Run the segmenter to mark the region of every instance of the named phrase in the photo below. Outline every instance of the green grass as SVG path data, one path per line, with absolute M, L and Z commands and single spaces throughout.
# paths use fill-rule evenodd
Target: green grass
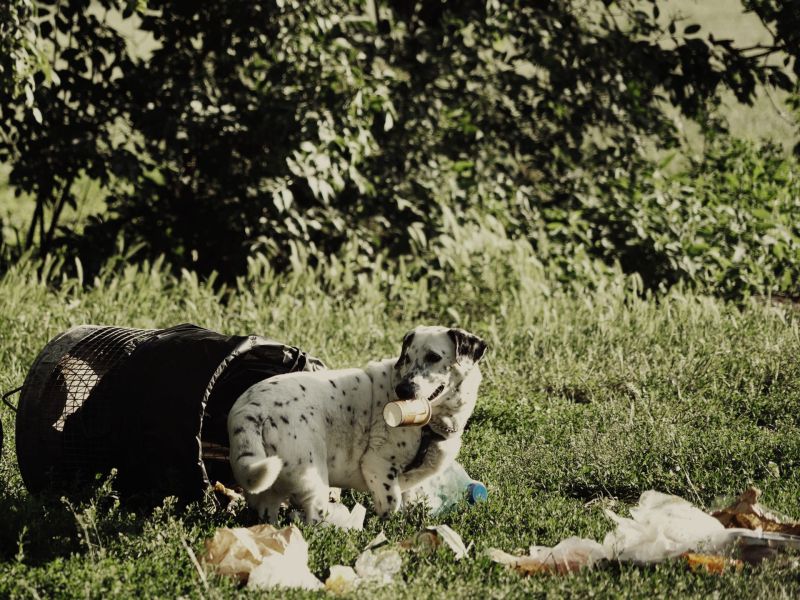
M 278 277 L 258 258 L 237 288 L 221 293 L 187 273 L 175 279 L 157 264 L 135 268 L 119 263 L 87 287 L 60 277 L 55 266 L 43 276 L 28 264 L 11 270 L 0 283 L 0 390 L 18 386 L 38 350 L 55 334 L 77 323 L 99 323 L 141 327 L 165 326 L 187 321 L 230 333 L 258 332 L 300 346 L 335 367 L 361 365 L 370 359 L 395 354 L 403 332 L 420 323 L 458 324 L 485 336 L 490 344 L 479 402 L 466 437 L 460 461 L 490 489 L 490 502 L 440 518 L 475 545 L 471 559 L 456 563 L 444 549 L 429 557 L 406 555 L 401 581 L 381 590 L 360 590 L 356 595 L 363 598 L 587 596 L 662 597 L 796 597 L 800 592 L 800 570 L 776 564 L 719 577 L 692 573 L 678 562 L 651 567 L 620 565 L 569 576 L 520 578 L 480 556 L 489 546 L 511 551 L 534 544 L 551 545 L 572 534 L 600 539 L 612 527 L 601 509 L 625 510 L 647 488 L 678 494 L 705 508 L 753 483 L 762 488 L 766 505 L 796 518 L 800 517 L 800 362 L 800 319 L 794 308 L 755 302 L 739 306 L 677 289 L 659 298 L 642 298 L 636 278 L 596 275 L 588 263 L 581 283 L 560 284 L 540 265 L 526 244 L 509 241 L 496 231 L 454 227 L 435 250 L 447 267 L 412 279 L 409 265 L 382 268 L 344 257 L 312 271 L 298 255 L 294 273 Z M 0 597 L 230 597 L 240 593 L 231 582 L 212 576 L 205 591 L 182 544 L 184 540 L 198 555 L 216 527 L 244 522 L 244 515 L 217 515 L 198 505 L 181 511 L 169 503 L 152 514 L 138 514 L 118 505 L 101 489 L 93 502 L 71 508 L 59 499 L 30 498 L 20 481 L 13 448 L 13 413 L 1 409 L 7 438 L 0 469 Z M 382 529 L 395 541 L 436 520 L 417 511 L 383 521 L 370 514 L 363 533 L 302 526 L 310 546 L 311 568 L 323 580 L 332 564 L 352 564 L 364 544 Z M 292 592 L 285 597 L 314 596 Z

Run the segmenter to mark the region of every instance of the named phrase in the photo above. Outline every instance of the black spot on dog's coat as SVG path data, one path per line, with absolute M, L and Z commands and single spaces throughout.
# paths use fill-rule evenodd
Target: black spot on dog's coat
M 385 489 L 387 491 L 391 489 L 391 486 L 389 484 L 385 483 L 384 482 L 383 486 Z
M 306 389 L 304 385 L 300 384 L 300 388 L 304 393 L 306 390 Z
M 289 420 L 286 416 L 282 415 L 281 414 L 280 418 L 285 424 L 289 424 Z
M 234 429 L 233 434 L 236 435 L 245 432 L 245 428 L 241 426 Z
M 329 383 L 335 388 L 337 387 L 334 381 L 333 380 L 329 380 Z

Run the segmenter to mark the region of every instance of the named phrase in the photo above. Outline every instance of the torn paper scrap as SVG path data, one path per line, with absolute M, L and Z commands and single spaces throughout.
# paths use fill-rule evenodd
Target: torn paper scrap
M 436 526 L 431 526 L 426 528 L 427 530 L 435 532 L 437 535 L 454 553 L 456 561 L 468 556 L 468 550 L 465 546 L 460 535 L 447 525 L 438 525 Z

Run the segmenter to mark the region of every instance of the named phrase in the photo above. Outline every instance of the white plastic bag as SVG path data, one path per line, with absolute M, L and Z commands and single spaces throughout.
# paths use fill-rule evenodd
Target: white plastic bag
M 679 555 L 690 550 L 710 552 L 718 551 L 731 537 L 719 521 L 680 497 L 649 490 L 641 495 L 637 506 L 631 509 L 631 518 L 621 517 L 610 511 L 605 512 L 617 525 L 615 530 L 606 535 L 603 545 L 612 557 L 622 561 L 657 562 Z

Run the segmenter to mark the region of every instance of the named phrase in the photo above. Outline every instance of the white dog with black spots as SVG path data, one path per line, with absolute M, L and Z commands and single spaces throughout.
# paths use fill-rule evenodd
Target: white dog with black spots
M 260 518 L 276 523 L 281 502 L 288 502 L 303 509 L 308 523 L 323 520 L 328 512 L 330 487 L 348 488 L 371 492 L 376 512 L 384 517 L 400 509 L 403 494 L 451 465 L 461 448 L 461 435 L 476 403 L 481 374 L 477 364 L 485 354 L 486 342 L 462 329 L 428 326 L 415 328 L 404 336 L 400 357 L 369 363 L 365 369 L 328 370 L 280 375 L 253 385 L 238 398 L 228 416 L 230 460 L 235 478 L 244 490 L 249 505 L 258 511 Z M 389 427 L 383 420 L 383 409 L 388 402 L 424 398 L 431 402 L 432 417 L 426 431 L 430 444 L 420 453 L 423 427 Z

